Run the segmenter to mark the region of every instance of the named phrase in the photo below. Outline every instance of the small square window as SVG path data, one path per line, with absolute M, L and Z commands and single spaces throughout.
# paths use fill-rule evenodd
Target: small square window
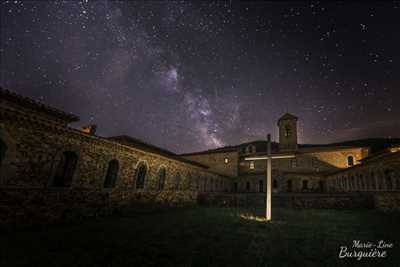
M 228 164 L 229 163 L 229 159 L 227 158 L 225 158 L 224 161 L 225 164 Z
M 249 169 L 250 167 L 250 169 L 254 169 L 255 168 L 254 161 L 250 161 Z

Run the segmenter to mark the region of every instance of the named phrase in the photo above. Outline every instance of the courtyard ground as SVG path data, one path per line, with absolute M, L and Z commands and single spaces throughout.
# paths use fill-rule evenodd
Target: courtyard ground
M 273 212 L 273 223 L 267 223 L 249 219 L 249 216 L 262 215 L 262 210 L 195 207 L 165 209 L 137 208 L 121 215 L 105 218 L 87 220 L 83 222 L 31 228 L 2 229 L 0 233 L 0 266 L 161 266 L 318 266 L 400 266 L 400 214 L 384 214 L 376 211 L 358 210 L 346 211 L 324 210 L 294 210 L 275 208 Z M 394 242 L 394 248 L 388 250 L 388 258 L 378 259 L 346 260 L 338 258 L 340 246 L 351 246 L 353 240 Z

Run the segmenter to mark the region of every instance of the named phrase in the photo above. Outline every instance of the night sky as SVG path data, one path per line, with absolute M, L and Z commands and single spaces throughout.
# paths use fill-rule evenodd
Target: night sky
M 299 117 L 299 138 L 301 143 L 324 143 L 371 137 L 400 137 L 400 1 L 364 4 L 308 2 L 304 3 L 183 2 L 164 1 L 160 2 L 130 1 L 90 1 L 2 1 L 1 6 L 1 86 L 8 89 L 80 116 L 81 121 L 73 127 L 96 122 L 99 135 L 106 136 L 126 134 L 178 153 L 197 151 L 254 140 L 265 139 L 268 132 L 272 132 L 273 139 L 277 139 L 276 121 L 286 110 Z

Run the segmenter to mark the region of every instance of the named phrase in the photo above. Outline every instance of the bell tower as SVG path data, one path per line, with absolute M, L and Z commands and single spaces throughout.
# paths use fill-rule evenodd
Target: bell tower
M 278 120 L 279 134 L 279 150 L 282 151 L 293 151 L 297 150 L 298 146 L 297 139 L 297 122 L 298 118 L 292 114 L 286 113 Z

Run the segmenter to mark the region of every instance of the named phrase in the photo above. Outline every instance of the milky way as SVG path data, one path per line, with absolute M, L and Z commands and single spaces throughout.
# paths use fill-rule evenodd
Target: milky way
M 1 86 L 80 116 L 81 120 L 74 127 L 96 122 L 100 136 L 129 135 L 179 153 L 207 149 L 265 138 L 269 131 L 276 140 L 276 120 L 287 110 L 300 118 L 300 143 L 323 143 L 370 137 L 400 137 L 400 83 L 399 79 L 400 59 L 398 26 L 400 22 L 400 2 L 357 4 L 335 3 L 270 3 L 151 1 L 60 1 L 54 2 L 36 1 L 2 1 L 1 6 Z

